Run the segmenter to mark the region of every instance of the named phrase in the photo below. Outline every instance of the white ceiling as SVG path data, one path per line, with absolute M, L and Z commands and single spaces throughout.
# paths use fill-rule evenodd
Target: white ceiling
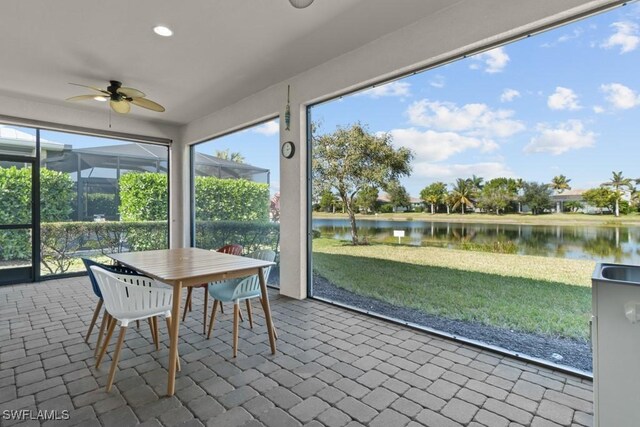
M 105 87 L 109 79 L 120 80 L 126 86 L 138 88 L 168 109 L 165 113 L 154 113 L 133 106 L 132 116 L 178 124 L 184 124 L 225 107 L 267 87 L 287 79 L 458 2 L 450 0 L 317 0 L 307 9 L 299 10 L 290 6 L 288 0 L 108 0 L 5 0 L 0 2 L 0 95 L 56 104 L 68 97 L 86 93 L 82 88 L 71 86 L 69 82 Z M 161 38 L 151 31 L 158 24 L 168 25 L 176 33 L 170 38 Z M 75 108 L 107 110 L 107 104 L 88 101 L 76 104 Z

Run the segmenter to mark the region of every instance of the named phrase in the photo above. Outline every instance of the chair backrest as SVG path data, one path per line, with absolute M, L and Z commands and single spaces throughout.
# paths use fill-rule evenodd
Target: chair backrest
M 81 258 L 85 266 L 94 292 L 98 298 L 102 299 L 101 292 L 93 272 L 90 267 L 97 266 L 114 273 L 130 276 L 139 276 L 136 280 L 141 282 L 139 285 L 145 286 L 145 279 L 150 279 L 146 276 L 141 274 L 136 271 L 124 266 L 116 265 L 109 265 L 97 262 L 87 258 Z M 133 277 L 128 281 L 133 284 Z
M 232 300 L 240 299 L 247 295 L 254 293 L 260 290 L 260 284 L 258 275 L 253 275 L 242 280 L 236 287 L 233 294 Z M 271 250 L 259 250 L 247 255 L 247 257 L 265 261 L 274 262 L 276 255 L 275 251 Z M 265 281 L 268 281 L 269 276 L 271 269 L 271 265 L 263 270 L 264 271 Z
M 111 272 L 98 266 L 91 266 L 90 268 L 94 275 L 101 292 L 107 311 L 116 318 L 130 316 L 151 311 L 160 307 L 170 306 L 173 294 L 172 290 L 152 286 L 153 281 L 147 278 L 143 279 L 135 275 L 127 275 Z M 137 284 L 142 281 L 146 283 L 141 286 Z
M 222 247 L 216 250 L 216 252 L 228 254 L 235 255 L 239 256 L 242 255 L 243 247 L 242 245 L 234 244 L 230 244 Z

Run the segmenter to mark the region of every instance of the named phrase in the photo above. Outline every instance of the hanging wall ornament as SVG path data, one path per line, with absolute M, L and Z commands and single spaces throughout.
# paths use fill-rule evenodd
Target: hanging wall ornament
M 290 129 L 290 120 L 291 116 L 290 111 L 290 87 L 288 84 L 287 95 L 287 102 L 285 112 L 285 130 L 289 131 Z

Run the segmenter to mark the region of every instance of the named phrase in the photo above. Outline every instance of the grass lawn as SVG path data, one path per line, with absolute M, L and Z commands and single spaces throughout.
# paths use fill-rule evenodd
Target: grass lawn
M 356 215 L 357 220 L 427 221 L 444 222 L 487 223 L 541 225 L 580 225 L 611 226 L 640 225 L 640 214 L 621 215 L 618 219 L 612 215 L 607 215 L 572 213 L 534 215 L 528 214 L 511 214 L 499 215 L 484 213 L 468 213 L 463 215 L 459 213 L 450 214 L 438 213 L 433 215 L 427 212 L 409 212 L 405 213 L 394 213 L 370 215 Z M 348 219 L 347 214 L 335 213 L 314 212 L 313 217 L 317 219 Z
M 437 248 L 390 245 L 353 246 L 336 240 L 320 238 L 313 241 L 313 265 L 316 272 L 338 286 L 358 294 L 378 299 L 395 305 L 419 309 L 432 314 L 528 332 L 579 339 L 588 339 L 591 308 L 590 276 L 594 267 L 594 262 L 530 256 L 488 253 Z

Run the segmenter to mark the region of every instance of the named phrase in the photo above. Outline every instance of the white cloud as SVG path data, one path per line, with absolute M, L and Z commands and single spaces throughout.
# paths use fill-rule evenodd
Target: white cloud
M 502 72 L 510 60 L 510 58 L 502 46 L 473 56 L 472 55 L 471 59 L 484 63 L 484 71 L 488 73 L 495 73 Z M 472 63 L 470 66 L 471 69 L 479 69 L 482 67 L 477 63 Z
M 506 88 L 502 93 L 500 97 L 500 101 L 503 102 L 510 102 L 516 98 L 520 97 L 521 95 L 519 91 L 514 89 Z
M 461 107 L 449 102 L 429 101 L 425 99 L 411 104 L 407 111 L 410 123 L 414 125 L 433 128 L 444 131 L 461 131 L 466 132 L 467 136 L 491 138 L 496 137 L 502 138 L 508 137 L 525 129 L 524 124 L 520 121 L 513 119 L 514 112 L 510 110 L 493 110 L 485 104 L 466 104 Z
M 405 97 L 410 95 L 410 84 L 406 82 L 396 81 L 374 87 L 358 94 L 359 95 L 365 95 L 375 99 L 375 98 L 386 97 Z
M 438 132 L 431 130 L 422 131 L 415 128 L 409 128 L 407 129 L 394 129 L 389 132 L 393 138 L 393 144 L 397 147 L 407 147 L 414 153 L 416 162 L 437 162 L 445 160 L 454 155 L 470 149 L 479 149 L 484 152 L 494 151 L 499 146 L 493 141 L 489 139 L 482 139 L 466 136 L 453 132 Z
M 570 33 L 566 33 L 557 38 L 556 40 L 542 44 L 541 47 L 547 47 L 545 48 L 553 47 L 559 44 L 564 43 L 573 39 L 579 38 L 585 31 L 581 28 L 576 28 Z
M 614 30 L 613 34 L 599 46 L 608 49 L 620 47 L 620 54 L 628 53 L 636 49 L 640 43 L 640 31 L 637 23 L 629 21 L 622 21 L 618 22 L 614 22 L 611 26 Z
M 445 181 L 449 179 L 474 175 L 481 176 L 487 180 L 500 177 L 516 177 L 516 175 L 508 166 L 501 162 L 485 162 L 465 164 L 444 164 L 440 163 L 436 164 L 427 162 L 418 162 L 414 164 L 412 176 L 418 176 L 426 178 L 437 179 Z
M 443 88 L 445 85 L 445 80 L 444 76 L 440 75 L 437 75 L 429 81 L 429 83 L 432 87 L 439 88 Z
M 605 93 L 605 98 L 615 109 L 629 109 L 634 107 L 640 105 L 640 95 L 628 87 L 618 83 L 610 83 L 608 84 L 604 84 L 600 86 L 601 91 Z
M 524 151 L 527 153 L 538 153 L 547 152 L 555 155 L 559 155 L 568 151 L 594 146 L 596 135 L 594 132 L 586 131 L 583 124 L 580 120 L 570 120 L 559 124 L 555 127 L 542 123 L 538 125 L 538 135 L 531 138 L 530 143 L 525 146 Z
M 578 102 L 578 97 L 572 89 L 567 88 L 558 86 L 553 94 L 548 97 L 547 104 L 550 109 L 555 110 L 577 110 L 581 108 Z
M 279 123 L 276 119 L 261 125 L 253 129 L 254 132 L 257 133 L 268 136 L 276 135 L 280 132 Z
M 602 106 L 598 105 L 596 105 L 592 107 L 594 112 L 597 114 L 600 114 L 605 112 L 605 110 Z

